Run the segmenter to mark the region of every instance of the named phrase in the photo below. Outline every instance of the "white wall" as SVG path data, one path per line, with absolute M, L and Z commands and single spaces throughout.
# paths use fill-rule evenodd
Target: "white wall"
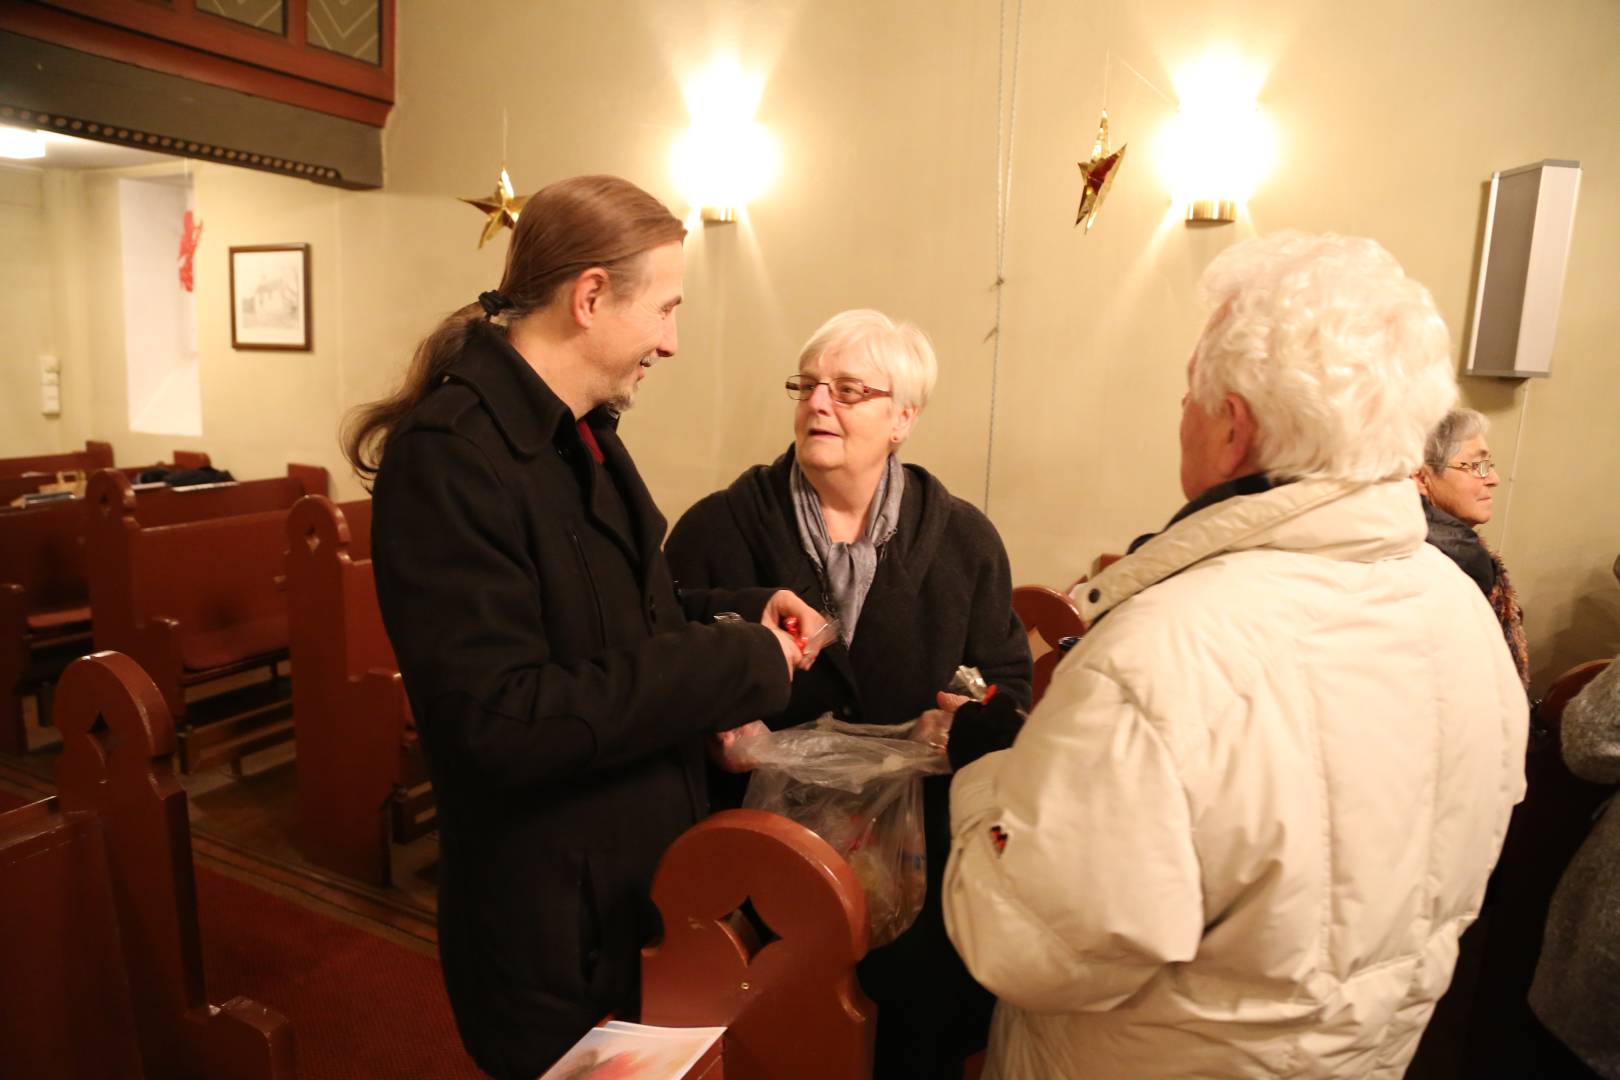
M 42 170 L 0 164 L 0 260 L 0 372 L 0 457 L 62 452 L 72 446 L 64 440 L 62 421 L 41 414 L 40 356 L 53 350 L 49 250 Z

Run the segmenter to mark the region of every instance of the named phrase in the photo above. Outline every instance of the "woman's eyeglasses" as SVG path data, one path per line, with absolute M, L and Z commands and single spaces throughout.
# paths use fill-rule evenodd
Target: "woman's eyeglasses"
M 870 387 L 859 379 L 844 377 L 827 380 L 817 380 L 805 375 L 796 375 L 786 380 L 785 387 L 790 397 L 802 401 L 810 399 L 818 386 L 827 385 L 833 398 L 839 404 L 852 405 L 874 398 L 892 396 L 892 391 Z
M 1488 459 L 1478 461 L 1455 464 L 1447 464 L 1447 468 L 1470 472 L 1475 476 L 1482 479 L 1488 478 L 1495 468 L 1494 462 Z

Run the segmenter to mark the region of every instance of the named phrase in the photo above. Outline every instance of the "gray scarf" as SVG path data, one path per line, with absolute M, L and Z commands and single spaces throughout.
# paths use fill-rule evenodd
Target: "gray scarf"
M 790 485 L 801 544 L 821 577 L 824 595 L 834 609 L 830 614 L 839 619 L 840 636 L 847 647 L 851 644 L 864 601 L 875 575 L 880 549 L 892 537 L 898 526 L 906 473 L 896 454 L 890 454 L 868 511 L 868 520 L 864 535 L 853 543 L 831 542 L 819 498 L 795 459 L 790 472 Z

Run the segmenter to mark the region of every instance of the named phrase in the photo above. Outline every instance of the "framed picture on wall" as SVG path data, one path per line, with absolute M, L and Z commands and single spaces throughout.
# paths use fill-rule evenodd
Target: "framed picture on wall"
M 229 247 L 232 345 L 237 350 L 311 350 L 310 246 L 304 243 Z

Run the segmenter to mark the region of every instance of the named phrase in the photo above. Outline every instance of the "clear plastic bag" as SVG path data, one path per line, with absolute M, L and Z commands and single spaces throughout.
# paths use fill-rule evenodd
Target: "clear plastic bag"
M 922 907 L 926 891 L 926 858 L 920 777 L 949 771 L 948 762 L 933 747 L 906 738 L 911 724 L 876 726 L 845 724 L 827 715 L 808 725 L 746 737 L 741 748 L 754 767 L 743 806 L 781 814 L 815 831 L 848 861 L 867 894 L 872 949 L 890 942 L 911 925 Z

